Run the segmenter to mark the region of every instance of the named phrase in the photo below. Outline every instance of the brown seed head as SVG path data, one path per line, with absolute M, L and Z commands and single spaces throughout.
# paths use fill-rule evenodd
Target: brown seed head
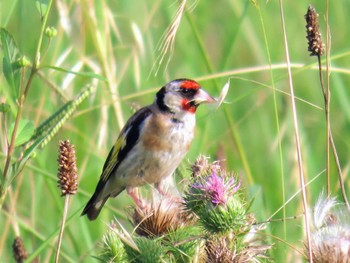
M 77 176 L 76 157 L 75 152 L 74 145 L 70 144 L 69 140 L 64 141 L 60 141 L 59 146 L 58 169 L 58 186 L 60 187 L 62 196 L 64 196 L 68 194 L 72 195 L 76 194 L 78 185 L 77 182 Z
M 307 35 L 306 37 L 308 40 L 308 51 L 311 51 L 310 56 L 322 56 L 324 53 L 324 48 L 321 37 L 321 34 L 319 30 L 318 15 L 314 7 L 310 5 L 307 12 L 305 16 L 306 22 Z
M 265 263 L 270 261 L 266 255 L 267 251 L 272 247 L 268 245 L 257 244 L 255 241 L 251 242 L 245 243 L 243 247 L 239 247 L 243 244 L 238 244 L 236 239 L 232 239 L 232 237 L 216 237 L 209 239 L 205 242 L 206 262 L 211 263 L 217 262 L 222 263 L 241 263 L 260 262 L 264 260 Z
M 23 241 L 21 237 L 17 236 L 14 240 L 13 245 L 13 254 L 16 262 L 19 263 L 23 262 L 27 259 L 28 255 L 25 249 Z
M 206 258 L 205 262 L 212 263 L 222 263 L 237 262 L 236 259 L 237 255 L 234 249 L 233 249 L 229 247 L 225 238 L 219 238 L 217 239 L 211 239 L 206 241 L 205 246 Z
M 182 203 L 173 201 L 169 198 L 164 198 L 158 202 L 152 201 L 151 205 L 147 205 L 143 207 L 136 207 L 132 215 L 133 223 L 136 233 L 140 235 L 145 237 L 150 238 L 158 237 L 171 231 L 192 223 L 193 222 L 193 218 L 185 209 Z

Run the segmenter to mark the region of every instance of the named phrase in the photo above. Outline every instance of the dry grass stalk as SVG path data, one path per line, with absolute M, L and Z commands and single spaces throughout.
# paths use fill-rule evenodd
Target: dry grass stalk
M 301 144 L 300 140 L 298 119 L 296 105 L 295 100 L 293 80 L 292 75 L 290 58 L 288 44 L 286 28 L 284 15 L 283 2 L 282 0 L 279 0 L 280 13 L 284 42 L 285 52 L 287 67 L 289 86 L 291 97 L 291 101 L 293 117 L 294 130 L 296 149 L 298 164 L 299 175 L 300 185 L 302 196 L 302 202 L 305 213 L 304 221 L 305 225 L 305 230 L 309 246 L 309 252 L 310 260 L 312 263 L 312 250 L 310 238 L 310 230 L 308 213 L 307 194 L 305 184 L 305 179 L 303 161 L 302 157 Z
M 167 53 L 169 57 L 166 63 L 166 68 L 168 64 L 169 63 L 173 53 L 175 40 L 177 31 L 179 27 L 185 8 L 187 0 L 182 0 L 178 8 L 174 19 L 172 23 L 167 30 L 161 40 L 161 43 L 158 50 L 160 53 L 154 65 L 152 70 L 155 69 L 155 74 L 156 76 L 162 63 Z

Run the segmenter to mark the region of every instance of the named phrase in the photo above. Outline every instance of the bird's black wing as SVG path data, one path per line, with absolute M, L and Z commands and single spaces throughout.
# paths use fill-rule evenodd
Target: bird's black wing
M 100 181 L 98 186 L 102 187 L 108 180 L 110 176 L 114 173 L 120 164 L 137 143 L 139 139 L 140 135 L 140 131 L 145 121 L 152 113 L 151 109 L 148 107 L 144 107 L 138 111 L 129 119 L 124 127 L 121 132 L 116 142 L 111 150 L 103 167 L 103 171 L 101 175 Z

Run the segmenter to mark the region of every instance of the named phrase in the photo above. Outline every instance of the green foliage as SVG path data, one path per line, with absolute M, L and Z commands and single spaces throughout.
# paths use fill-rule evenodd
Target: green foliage
M 187 226 L 189 227 L 180 228 L 175 231 L 170 232 L 164 239 L 163 241 L 167 246 L 173 258 L 174 263 L 175 262 L 183 263 L 187 262 L 191 262 L 196 254 L 197 250 L 200 245 L 202 234 L 201 228 L 197 226 Z
M 37 150 L 43 148 L 50 142 L 60 129 L 63 125 L 75 111 L 78 106 L 91 94 L 93 87 L 88 87 L 80 93 L 76 98 L 70 101 L 63 106 L 61 108 L 45 121 L 34 131 L 34 127 L 24 122 L 25 126 L 19 130 L 23 132 L 17 133 L 19 143 L 15 144 L 15 146 L 25 143 L 31 145 L 24 150 L 21 158 L 16 162 L 14 162 L 10 169 L 6 185 L 9 186 L 13 180 L 22 170 L 26 164 L 29 159 L 35 156 Z M 21 121 L 20 126 L 21 128 Z
M 200 207 L 196 213 L 204 227 L 208 232 L 213 233 L 225 233 L 233 231 L 233 232 L 238 233 L 240 229 L 244 226 L 246 217 L 246 212 L 245 208 L 240 199 L 237 195 L 229 200 L 226 207 L 224 206 L 213 206 L 212 204 L 208 204 Z
M 128 256 L 129 262 L 148 263 L 155 263 L 162 262 L 165 256 L 166 252 L 166 248 L 158 241 L 154 239 L 150 239 L 143 237 L 135 237 L 133 240 L 137 246 L 138 250 L 136 250 L 125 243 L 124 242 L 125 248 L 125 250 Z
M 92 93 L 93 87 L 89 86 L 82 91 L 76 98 L 70 101 L 65 104 L 36 128 L 34 133 L 30 139 L 37 142 L 40 136 L 42 142 L 42 139 L 47 137 L 52 138 L 58 130 L 64 123 L 74 112 L 79 105 Z
M 97 258 L 102 262 L 117 263 L 123 263 L 128 262 L 127 260 L 127 256 L 124 247 L 124 245 L 118 236 L 114 231 L 109 231 L 108 233 L 103 236 L 102 243 L 102 249 Z
M 46 14 L 50 0 L 36 0 L 36 7 L 39 12 L 41 17 L 42 17 Z
M 15 147 L 17 147 L 29 141 L 29 140 L 32 136 L 34 132 L 34 123 L 29 120 L 20 120 L 19 123 L 18 130 L 15 139 Z M 11 123 L 13 124 L 9 127 L 9 131 L 8 138 L 11 138 L 14 127 L 14 123 Z
M 4 28 L 0 28 L 1 50 L 3 54 L 3 73 L 8 84 L 8 93 L 13 101 L 17 99 L 19 95 L 19 85 L 20 81 L 19 74 L 20 73 L 18 64 L 17 62 L 20 56 L 20 54 L 15 41 L 12 35 Z
M 6 113 L 10 111 L 10 107 L 9 104 L 3 103 L 1 103 L 0 106 L 0 112 L 5 113 Z

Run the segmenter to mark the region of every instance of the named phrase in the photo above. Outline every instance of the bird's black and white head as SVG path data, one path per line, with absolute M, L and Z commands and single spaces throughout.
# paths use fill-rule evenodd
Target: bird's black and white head
M 195 113 L 198 106 L 203 103 L 212 103 L 216 101 L 206 92 L 201 88 L 200 84 L 193 80 L 187 79 L 177 79 L 168 83 L 157 92 L 156 97 L 156 103 L 161 111 L 171 113 L 177 115 L 183 115 L 188 113 L 193 114 Z

